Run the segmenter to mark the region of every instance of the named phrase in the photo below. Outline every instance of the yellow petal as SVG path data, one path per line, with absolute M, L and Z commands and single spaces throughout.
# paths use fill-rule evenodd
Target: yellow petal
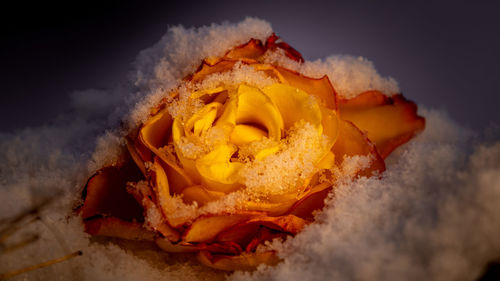
M 329 140 L 329 148 L 331 148 L 337 139 L 337 138 L 339 134 L 339 124 L 340 120 L 338 116 L 335 111 L 321 106 L 321 112 L 322 116 L 321 120 L 323 129 L 323 134 L 327 136 Z
M 293 126 L 297 122 L 303 120 L 315 126 L 320 134 L 322 133 L 322 115 L 321 110 L 316 100 L 307 93 L 297 88 L 283 84 L 275 83 L 275 84 L 265 87 L 262 91 L 269 97 L 279 110 L 283 119 L 285 131 Z
M 279 151 L 280 147 L 279 145 L 277 145 L 267 148 L 265 148 L 257 152 L 254 156 L 256 160 L 262 160 L 268 156 L 274 154 L 275 154 Z
M 156 194 L 157 200 L 157 204 L 160 206 L 161 210 L 165 217 L 167 217 L 171 211 L 165 204 L 171 196 L 170 194 L 169 183 L 166 172 L 162 166 L 158 157 L 156 157 L 152 168 L 151 179 L 154 184 L 154 190 Z M 156 230 L 163 234 L 167 238 L 173 241 L 177 241 L 179 237 L 177 231 L 171 228 L 167 223 L 164 222 L 155 226 Z M 150 200 L 149 198 L 146 200 Z
M 158 155 L 158 149 L 166 145 L 168 138 L 171 135 L 169 134 L 172 124 L 172 119 L 166 108 L 160 112 L 149 119 L 144 125 L 141 129 L 139 133 L 139 138 L 145 146 L 151 150 L 154 154 Z
M 320 161 L 316 165 L 317 169 L 321 170 L 322 169 L 328 169 L 332 168 L 335 163 L 335 156 L 331 150 L 336 141 L 339 134 L 339 119 L 335 111 L 329 109 L 321 106 L 322 120 L 323 134 L 327 136 L 329 142 L 326 148 L 323 156 Z
M 225 195 L 225 193 L 221 192 L 214 191 L 208 190 L 201 185 L 196 185 L 194 186 L 186 187 L 186 188 L 182 190 L 183 199 L 186 203 L 190 204 L 197 201 L 198 205 L 204 205 L 209 202 L 217 200 Z
M 172 127 L 172 134 L 176 155 L 180 162 L 185 173 L 190 178 L 192 182 L 197 183 L 201 183 L 201 177 L 197 169 L 196 170 L 195 160 L 184 156 L 184 155 L 179 148 L 179 145 L 181 141 L 181 138 L 185 136 L 184 132 L 184 127 L 181 121 L 177 118 L 175 118 Z
M 236 125 L 234 128 L 230 137 L 230 142 L 238 146 L 242 146 L 251 142 L 256 141 L 260 141 L 263 137 L 267 137 L 267 132 L 259 128 L 253 126 L 247 125 Z
M 184 127 L 184 131 L 185 135 L 193 135 L 199 137 L 205 134 L 212 125 L 218 114 L 219 109 L 223 106 L 217 102 L 213 102 L 208 104 L 203 107 L 192 116 L 187 122 Z
M 296 72 L 279 66 L 275 66 L 276 69 L 287 82 L 290 86 L 296 87 L 314 96 L 315 96 L 321 100 L 321 104 L 325 105 L 328 108 L 335 110 L 337 109 L 337 95 L 329 79 L 326 75 L 321 78 L 317 79 L 304 76 Z
M 217 94 L 225 90 L 225 88 L 223 87 L 218 87 L 214 88 L 205 90 L 196 91 L 192 93 L 191 92 L 190 98 L 195 99 L 200 98 L 206 95 L 210 96 L 216 94 Z
M 238 96 L 236 118 L 236 124 L 247 124 L 265 127 L 270 138 L 276 140 L 280 140 L 283 132 L 284 123 L 280 112 L 270 98 L 263 93 L 257 88 L 242 84 L 238 89 Z
M 180 190 L 185 186 L 194 185 L 192 179 L 199 180 L 199 174 L 196 178 L 196 169 L 183 169 L 178 165 L 175 157 L 165 146 L 170 136 L 170 130 L 172 129 L 173 136 L 179 138 L 179 125 L 175 126 L 175 119 L 172 125 L 172 119 L 167 110 L 162 110 L 145 123 L 139 132 L 138 141 L 135 145 L 138 153 L 144 161 L 151 161 L 154 159 L 144 159 L 144 148 L 140 149 L 142 145 L 151 151 L 160 158 L 160 159 L 170 167 L 165 169 L 169 177 L 175 191 Z M 187 174 L 190 170 L 193 174 Z
M 162 161 L 166 165 L 162 165 L 167 175 L 171 192 L 178 194 L 181 192 L 184 187 L 193 185 L 194 183 L 192 177 L 187 174 L 186 170 L 179 166 L 177 159 L 167 147 L 159 149 L 158 156 Z
M 335 156 L 332 151 L 328 150 L 324 156 L 319 162 L 316 166 L 316 167 L 318 170 L 325 169 L 329 169 L 333 167 L 335 163 Z
M 159 159 L 155 158 L 152 169 L 153 172 L 151 176 L 156 188 L 157 196 L 158 196 L 160 205 L 165 200 L 162 200 L 162 199 L 170 197 L 169 183 L 168 182 L 167 175 L 160 163 Z
M 225 103 L 222 109 L 222 113 L 220 117 L 215 122 L 215 126 L 225 127 L 230 129 L 231 131 L 236 124 L 236 117 L 238 110 L 238 100 L 237 98 L 233 96 Z
M 231 145 L 218 145 L 214 150 L 196 160 L 195 165 L 203 180 L 206 184 L 208 189 L 227 193 L 238 189 L 242 187 L 237 181 L 237 173 L 243 165 L 242 163 L 230 161 L 232 155 L 236 152 L 236 148 Z

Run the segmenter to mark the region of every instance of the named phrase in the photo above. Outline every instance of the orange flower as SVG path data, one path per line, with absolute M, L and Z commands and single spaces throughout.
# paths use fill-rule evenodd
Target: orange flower
M 80 209 L 88 234 L 153 241 L 162 249 L 169 252 L 196 252 L 199 259 L 205 265 L 224 270 L 250 270 L 263 263 L 274 264 L 279 261 L 276 254 L 264 246 L 266 241 L 293 236 L 314 220 L 314 212 L 323 208 L 325 198 L 335 188 L 335 168 L 341 166 L 346 156 L 367 156 L 371 164 L 356 171 L 357 175 L 369 176 L 385 171 L 384 158 L 424 128 L 425 120 L 416 114 L 416 105 L 400 95 L 388 97 L 377 91 L 364 92 L 352 99 L 339 99 L 327 76 L 315 79 L 277 65 L 264 63 L 265 52 L 278 50 L 299 63 L 303 62 L 302 55 L 272 34 L 265 43 L 254 39 L 229 51 L 222 57 L 205 59 L 196 72 L 185 78 L 185 85 L 173 91 L 151 110 L 150 118 L 127 136 L 127 150 L 118 164 L 100 169 L 89 180 L 83 192 L 84 203 Z M 235 77 L 242 68 L 243 77 Z

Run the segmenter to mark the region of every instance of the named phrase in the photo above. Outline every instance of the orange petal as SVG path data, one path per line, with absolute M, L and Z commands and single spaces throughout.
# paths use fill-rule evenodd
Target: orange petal
M 262 264 L 273 265 L 277 264 L 280 260 L 276 255 L 274 251 L 271 251 L 259 253 L 243 253 L 237 256 L 221 255 L 213 255 L 206 251 L 201 251 L 197 256 L 198 260 L 203 264 L 210 267 L 221 270 L 231 271 L 238 270 L 243 270 L 248 271 L 255 270 L 258 266 Z
M 151 169 L 151 181 L 156 197 L 156 205 L 152 200 L 152 195 L 147 195 L 142 199 L 143 204 L 147 204 L 146 209 L 157 208 L 158 205 L 163 215 L 162 220 L 156 222 L 151 226 L 161 233 L 166 237 L 172 241 L 176 241 L 180 238 L 178 232 L 171 228 L 167 223 L 169 217 L 169 213 L 172 212 L 169 208 L 168 204 L 165 203 L 171 198 L 170 191 L 170 187 L 167 175 L 159 158 L 155 157 L 153 166 Z
M 204 79 L 209 75 L 214 73 L 218 73 L 231 70 L 236 62 L 237 61 L 229 60 L 218 60 L 214 63 L 211 63 L 206 60 L 204 60 L 195 73 L 185 78 L 185 79 L 194 83 L 200 82 Z
M 293 205 L 298 200 L 294 198 L 295 199 L 285 199 L 281 202 L 271 202 L 269 203 L 265 202 L 261 202 L 247 201 L 243 203 L 244 209 L 250 211 L 255 211 L 264 212 L 268 215 L 273 216 L 278 216 L 283 214 L 287 212 Z
M 227 242 L 221 243 L 218 242 L 206 244 L 202 243 L 203 244 L 199 244 L 199 247 L 200 251 L 207 251 L 213 254 L 222 254 L 239 255 L 243 252 L 242 248 L 238 244 L 231 241 Z
M 130 240 L 144 240 L 153 241 L 155 233 L 151 231 L 149 231 L 142 227 L 142 224 L 135 222 L 129 222 L 113 217 L 107 217 L 105 218 L 92 218 L 84 221 L 85 231 L 91 235 L 96 236 L 103 236 L 120 238 Z
M 261 41 L 252 38 L 251 40 L 246 43 L 236 47 L 233 49 L 227 52 L 224 56 L 224 58 L 233 59 L 239 59 L 244 58 L 257 60 L 259 58 L 264 54 L 266 50 L 263 45 Z
M 137 153 L 137 156 L 139 156 L 139 160 L 138 158 L 137 161 L 145 163 L 146 162 L 152 162 L 153 156 L 153 154 L 151 150 L 143 143 L 139 137 L 136 137 L 132 144 L 134 148 L 135 152 L 130 152 L 132 156 L 133 154 L 131 153 Z M 134 156 L 134 161 L 136 161 L 136 159 Z M 136 164 L 140 167 L 140 164 Z
M 97 215 L 108 215 L 130 221 L 134 220 L 143 221 L 143 209 L 131 195 L 126 192 L 126 183 L 130 181 L 136 181 L 140 180 L 142 176 L 140 171 L 132 162 L 128 162 L 125 166 L 109 166 L 101 169 L 94 174 L 88 181 L 82 193 L 84 199 L 84 203 L 81 210 L 81 214 L 84 219 Z
M 156 240 L 155 238 L 155 243 L 163 250 L 167 252 L 178 252 L 176 253 L 185 252 L 195 252 L 199 251 L 199 247 L 196 247 L 198 246 L 187 243 L 183 244 L 181 243 L 173 244 L 169 239 L 161 238 L 157 238 Z
M 137 149 L 134 145 L 134 142 L 128 137 L 126 137 L 127 147 L 129 153 L 137 166 L 145 177 L 146 175 L 146 169 L 144 164 L 144 160 L 139 153 Z
M 287 216 L 271 217 L 263 217 L 250 220 L 250 222 L 254 221 L 259 222 L 259 224 L 268 228 L 292 234 L 295 234 L 302 230 L 306 224 L 306 221 L 296 216 L 292 215 L 285 215 Z
M 167 144 L 170 133 L 173 120 L 172 118 L 166 109 L 164 109 L 157 114 L 151 117 L 142 127 L 139 131 L 139 135 L 138 137 L 141 143 L 155 154 L 157 155 L 159 154 L 158 150 L 163 147 Z
M 302 56 L 298 51 L 293 48 L 288 44 L 284 42 L 280 42 L 276 43 L 279 39 L 280 38 L 273 33 L 269 38 L 268 36 L 265 46 L 268 49 L 274 49 L 279 48 L 285 51 L 286 56 L 296 61 L 301 63 L 305 61 L 304 60 Z
M 330 109 L 337 110 L 337 94 L 334 89 L 329 79 L 326 75 L 321 78 L 310 78 L 292 70 L 287 69 L 279 66 L 275 66 L 276 69 L 287 82 L 291 86 L 298 88 L 319 99 L 319 103 L 325 106 Z
M 257 220 L 252 222 L 246 221 L 247 222 L 240 223 L 220 232 L 217 236 L 216 241 L 226 242 L 231 241 L 236 243 L 245 248 L 252 240 L 256 235 L 258 231 L 261 226 Z
M 286 239 L 287 235 L 286 233 L 281 232 L 272 230 L 264 227 L 261 227 L 251 241 L 247 246 L 244 251 L 248 253 L 254 252 L 256 251 L 258 246 L 263 244 L 267 241 L 271 241 L 276 238 Z
M 207 251 L 213 253 L 233 254 L 234 255 L 241 254 L 242 250 L 240 246 L 233 242 L 215 243 L 208 244 L 202 243 L 195 243 L 197 244 L 183 242 L 177 243 L 173 243 L 167 239 L 161 238 L 157 238 L 155 241 L 158 246 L 163 250 L 167 252 L 179 253 L 182 252 L 190 252 Z
M 129 184 L 127 190 L 135 197 L 137 201 L 141 203 L 146 211 L 146 214 L 150 217 L 146 221 L 147 225 L 164 236 L 172 241 L 178 241 L 180 236 L 178 232 L 171 227 L 168 222 L 159 206 L 162 206 L 157 203 L 158 197 L 164 192 L 165 187 L 159 188 L 158 187 L 155 189 L 163 189 L 161 192 L 157 190 L 156 194 L 152 191 L 151 187 L 146 185 L 133 184 Z
M 324 206 L 324 202 L 329 193 L 332 189 L 331 185 L 326 185 L 326 188 L 312 193 L 298 201 L 290 210 L 290 214 L 294 215 L 301 218 L 312 221 L 314 218 L 314 211 L 321 210 Z
M 221 231 L 241 222 L 245 221 L 256 215 L 251 213 L 245 213 L 243 214 L 238 214 L 214 215 L 204 216 L 199 218 L 191 224 L 189 228 L 184 234 L 182 240 L 186 242 L 208 242 L 213 240 Z
M 193 185 L 193 181 L 191 179 L 187 174 L 181 167 L 177 165 L 174 158 L 175 156 L 168 152 L 162 150 L 163 154 L 159 162 L 163 168 L 166 174 L 169 183 L 170 189 L 171 194 L 180 194 L 185 187 Z M 165 162 L 164 159 L 169 159 L 169 162 Z
M 199 243 L 195 244 L 183 242 L 177 243 L 173 243 L 167 239 L 162 238 L 158 238 L 154 240 L 158 246 L 163 250 L 167 252 L 179 253 L 182 252 L 190 252 L 207 251 L 213 253 L 236 254 L 240 254 L 242 251 L 241 247 L 234 242 L 216 243 L 207 244 L 203 243 Z
M 382 158 L 386 158 L 394 149 L 408 141 L 425 127 L 425 119 L 417 114 L 417 108 L 416 104 L 406 99 L 400 94 L 388 98 L 378 91 L 371 91 L 364 93 L 353 99 L 341 101 L 339 108 L 341 118 L 352 122 L 360 129 L 367 132 L 369 138 L 376 146 Z
M 182 190 L 183 199 L 187 204 L 191 204 L 196 201 L 200 205 L 204 205 L 209 202 L 217 200 L 227 194 L 223 192 L 214 191 L 206 189 L 203 185 L 196 185 L 194 186 L 187 187 Z
M 389 104 L 390 102 L 390 98 L 383 94 L 379 91 L 374 90 L 370 90 L 360 94 L 354 98 L 349 99 L 339 98 L 339 104 L 345 109 L 360 109 Z
M 351 122 L 344 120 L 340 120 L 339 127 L 339 135 L 336 142 L 333 147 L 332 150 L 334 154 L 337 165 L 341 165 L 345 156 L 351 157 L 357 155 L 364 156 L 368 156 L 372 159 L 371 166 L 358 172 L 358 175 L 367 176 L 371 176 L 373 172 L 377 172 L 382 173 L 385 169 L 385 163 L 377 151 L 375 147 L 362 131 L 361 131 Z
M 221 231 L 216 237 L 216 241 L 227 242 L 231 241 L 235 242 L 241 246 L 248 248 L 249 243 L 253 242 L 256 245 L 252 245 L 251 248 L 255 247 L 261 242 L 269 240 L 276 237 L 281 237 L 290 234 L 294 235 L 303 229 L 306 224 L 306 221 L 293 215 L 285 215 L 287 216 L 271 217 L 260 217 L 248 220 Z M 264 233 L 259 234 L 263 227 L 272 231 L 273 234 L 279 233 L 271 238 L 267 236 L 262 236 Z M 256 241 L 255 237 L 260 237 Z M 258 244 L 257 241 L 261 241 Z

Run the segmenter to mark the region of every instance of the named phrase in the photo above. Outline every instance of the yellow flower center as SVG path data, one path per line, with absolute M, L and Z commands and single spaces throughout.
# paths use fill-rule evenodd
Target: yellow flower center
M 209 90 L 194 92 L 190 98 L 197 99 L 209 96 L 206 100 L 206 104 L 189 117 L 178 117 L 173 120 L 172 137 L 176 153 L 184 170 L 198 185 L 195 190 L 206 188 L 207 192 L 219 192 L 224 194 L 245 188 L 255 196 L 268 198 L 274 194 L 297 194 L 306 187 L 311 177 L 321 169 L 330 169 L 334 163 L 334 157 L 330 151 L 337 134 L 337 120 L 335 112 L 319 104 L 315 97 L 295 87 L 280 83 L 276 83 L 260 89 L 246 84 L 240 84 L 235 87 L 219 87 Z

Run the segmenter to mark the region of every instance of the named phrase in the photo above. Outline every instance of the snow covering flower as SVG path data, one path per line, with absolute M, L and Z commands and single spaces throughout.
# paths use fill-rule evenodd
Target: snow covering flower
M 126 137 L 126 146 L 120 160 L 113 165 L 101 168 L 88 181 L 83 193 L 84 203 L 80 209 L 88 234 L 153 241 L 162 249 L 169 252 L 196 252 L 199 260 L 205 265 L 224 270 L 250 270 L 261 264 L 274 264 L 280 261 L 274 250 L 266 247 L 266 242 L 295 235 L 314 220 L 314 214 L 323 207 L 325 198 L 334 191 L 339 169 L 346 157 L 358 156 L 365 157 L 365 165 L 356 167 L 350 176 L 370 176 L 382 173 L 385 169 L 384 159 L 397 147 L 409 140 L 425 127 L 425 120 L 416 113 L 416 105 L 399 94 L 388 97 L 376 90 L 359 93 L 355 98 L 339 98 L 328 77 L 313 78 L 265 60 L 270 54 L 290 59 L 301 65 L 304 60 L 300 54 L 273 34 L 264 42 L 253 39 L 228 51 L 223 56 L 206 58 L 194 73 L 186 77 L 181 85 L 165 95 L 164 99 L 152 109 L 147 120 Z

